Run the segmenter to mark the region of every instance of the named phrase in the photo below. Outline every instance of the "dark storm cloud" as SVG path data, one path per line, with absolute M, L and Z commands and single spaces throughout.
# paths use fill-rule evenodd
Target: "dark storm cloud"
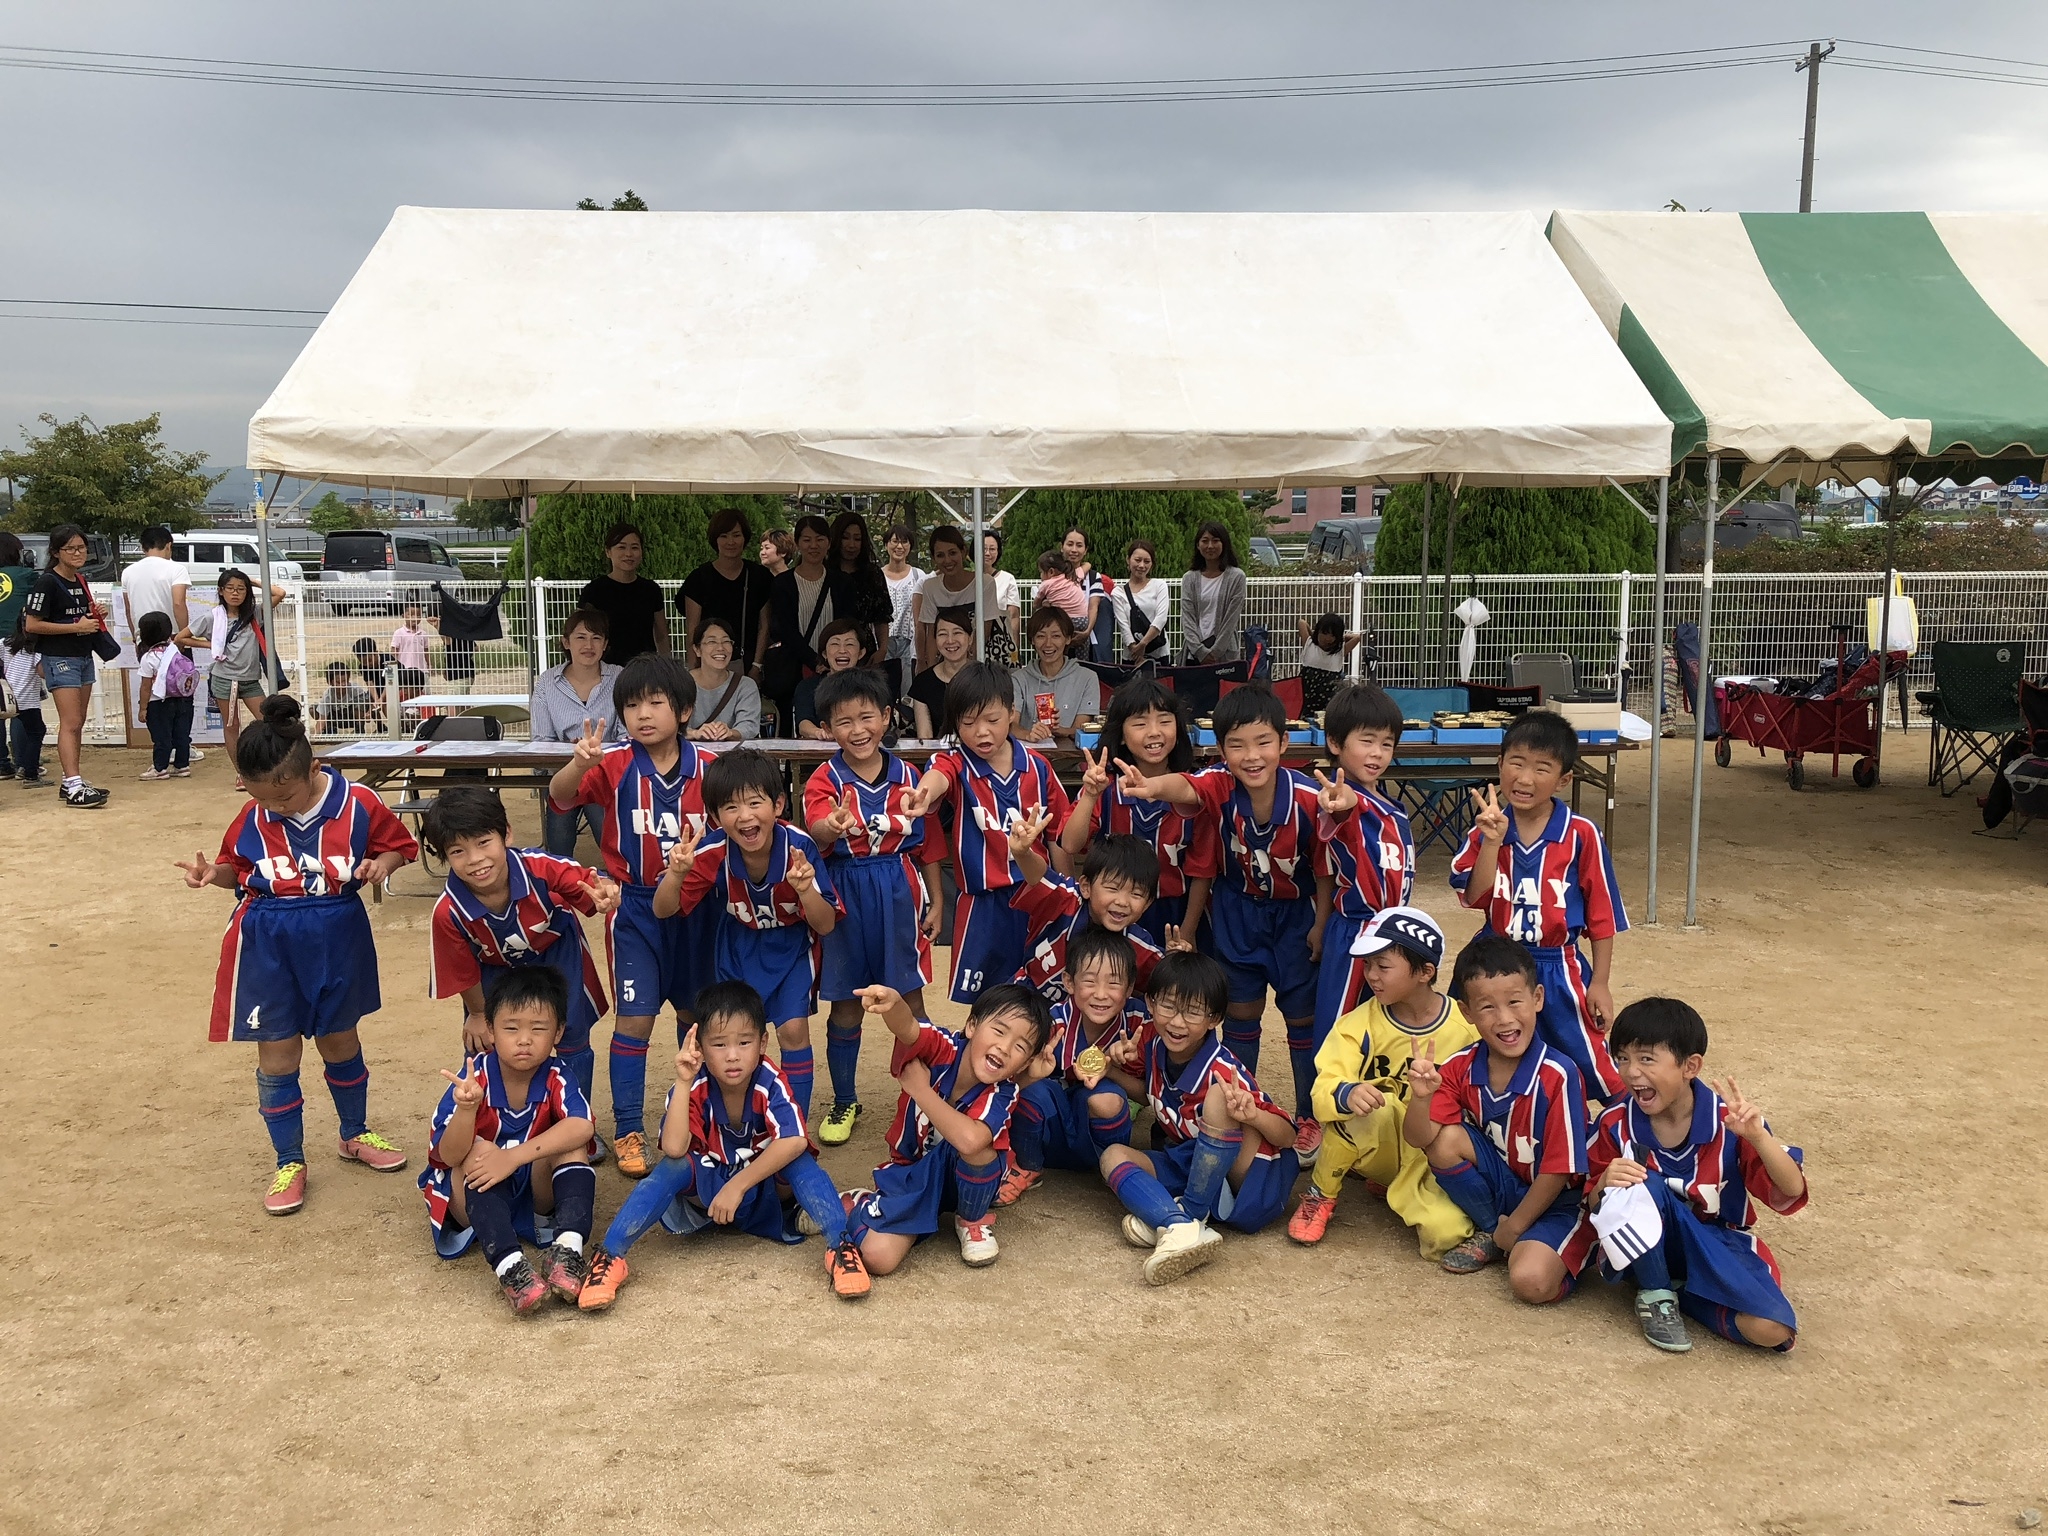
M 1312 101 L 967 110 L 648 107 L 479 102 L 0 71 L 0 121 L 8 128 L 10 216 L 0 231 L 0 295 L 323 307 L 338 293 L 398 203 L 556 208 L 632 186 L 657 208 L 1017 207 L 1239 209 L 1654 207 L 1789 208 L 1795 201 L 1803 85 L 1785 65 L 1724 73 L 1504 90 Z M 416 3 L 401 5 L 88 4 L 0 7 L 4 43 L 483 73 L 710 81 L 933 82 L 1156 78 L 1410 67 L 1561 58 L 1846 34 L 1882 41 L 2048 59 L 2048 23 L 2033 5 L 1991 4 L 1944 12 L 1937 32 L 1924 5 L 1310 5 L 1045 3 L 1002 10 L 933 5 L 780 4 L 775 7 Z M 238 464 L 248 417 L 296 355 L 302 332 L 0 319 L 0 431 L 49 411 L 117 420 L 161 408 L 172 440 Z M 1839 71 L 1824 76 L 1818 207 L 2035 207 L 2048 172 L 2034 90 Z

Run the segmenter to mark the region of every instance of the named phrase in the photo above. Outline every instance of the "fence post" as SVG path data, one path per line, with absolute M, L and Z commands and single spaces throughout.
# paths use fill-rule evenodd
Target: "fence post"
M 1364 626 L 1364 588 L 1365 578 L 1363 572 L 1355 570 L 1352 574 L 1351 614 L 1350 631 L 1356 634 L 1362 634 Z M 1362 647 L 1352 647 L 1348 653 L 1348 668 L 1350 677 L 1355 680 L 1361 676 Z
M 545 605 L 545 584 L 539 577 L 529 573 L 530 596 L 529 609 L 529 622 L 531 629 L 531 653 L 535 656 L 534 679 L 548 669 L 547 620 Z
M 395 660 L 387 662 L 384 671 L 387 723 L 388 733 L 391 739 L 398 740 L 402 734 L 402 714 L 400 699 L 398 668 Z
M 1620 575 L 1619 602 L 1619 620 L 1617 634 L 1616 669 L 1616 700 L 1625 710 L 1628 702 L 1627 674 L 1630 642 L 1632 574 L 1626 568 Z

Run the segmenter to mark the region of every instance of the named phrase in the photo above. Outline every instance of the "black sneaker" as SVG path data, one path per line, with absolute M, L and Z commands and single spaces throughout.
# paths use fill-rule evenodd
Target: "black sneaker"
M 22 786 L 28 788 L 42 788 L 51 787 L 53 781 L 49 777 L 25 768 L 16 769 L 15 777 Z
M 587 1273 L 587 1266 L 584 1254 L 558 1242 L 551 1245 L 541 1253 L 537 1267 L 538 1276 L 551 1292 L 563 1301 L 574 1305 L 577 1301 Z
M 91 785 L 81 780 L 77 785 L 62 790 L 62 801 L 69 806 L 88 809 L 102 808 L 110 798 L 108 791 Z
M 1638 1291 L 1634 1304 L 1637 1317 L 1647 1341 L 1660 1350 L 1676 1353 L 1689 1352 L 1692 1346 L 1675 1293 L 1667 1289 L 1643 1289 Z

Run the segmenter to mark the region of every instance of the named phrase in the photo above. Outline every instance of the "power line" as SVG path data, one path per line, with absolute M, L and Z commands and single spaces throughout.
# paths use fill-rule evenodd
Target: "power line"
M 1304 99 L 1496 88 L 1689 74 L 1787 63 L 1792 41 L 1487 65 L 1335 73 L 1135 80 L 868 84 L 614 80 L 573 77 L 507 76 L 393 70 L 200 57 L 0 45 L 0 68 L 366 93 L 495 100 L 657 105 L 956 107 L 1133 104 Z
M 0 321 L 19 320 L 61 321 L 71 323 L 107 323 L 217 328 L 277 329 L 304 333 L 316 330 L 316 326 L 284 324 L 272 322 L 240 322 L 236 321 L 155 319 L 136 317 L 68 314 L 30 314 L 0 313 Z
M 28 304 L 70 307 L 115 308 L 236 313 L 324 316 L 328 311 L 317 309 L 146 302 L 140 301 L 88 301 L 67 299 L 0 298 L 0 304 Z

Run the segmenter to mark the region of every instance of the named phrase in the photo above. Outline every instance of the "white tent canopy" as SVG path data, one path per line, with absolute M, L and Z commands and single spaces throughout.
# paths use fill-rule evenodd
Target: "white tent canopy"
M 1612 342 L 1530 214 L 1198 214 L 943 212 L 601 214 L 401 208 L 319 330 L 251 424 L 248 463 L 256 470 L 432 493 L 496 496 L 553 491 L 771 491 L 982 486 L 1291 486 L 1456 477 L 1474 484 L 1547 484 L 1658 476 L 1671 462 L 1671 424 Z

